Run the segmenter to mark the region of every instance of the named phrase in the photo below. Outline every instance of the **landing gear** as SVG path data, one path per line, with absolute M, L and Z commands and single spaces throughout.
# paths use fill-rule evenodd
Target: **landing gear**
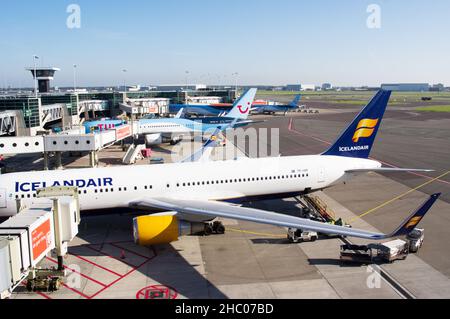
M 225 227 L 222 222 L 218 221 L 216 221 L 212 223 L 205 223 L 204 231 L 204 235 L 207 236 L 214 234 L 216 234 L 220 235 L 225 233 Z

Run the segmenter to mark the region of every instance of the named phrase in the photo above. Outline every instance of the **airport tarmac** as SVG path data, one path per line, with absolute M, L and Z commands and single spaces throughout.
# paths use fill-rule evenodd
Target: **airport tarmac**
M 337 239 L 320 240 L 313 243 L 288 244 L 285 229 L 245 222 L 224 221 L 227 228 L 225 235 L 203 237 L 189 236 L 169 245 L 147 248 L 137 247 L 132 241 L 131 216 L 125 213 L 121 215 L 101 216 L 83 216 L 80 234 L 71 245 L 65 264 L 76 273 L 81 273 L 81 283 L 75 288 L 68 282 L 59 292 L 48 294 L 26 293 L 23 288 L 14 294 L 13 298 L 172 298 L 407 298 L 400 289 L 384 279 L 374 286 L 372 268 L 365 266 L 358 267 L 342 266 L 339 262 L 339 246 L 343 243 Z M 423 249 L 406 260 L 382 267 L 404 291 L 417 298 L 450 298 L 450 252 L 447 245 L 450 240 L 450 175 L 445 176 L 435 181 L 431 180 L 449 170 L 450 157 L 449 144 L 450 118 L 422 113 L 414 116 L 413 111 L 395 109 L 387 112 L 374 148 L 373 157 L 399 167 L 419 167 L 436 169 L 434 173 L 385 176 L 378 174 L 366 174 L 357 177 L 345 185 L 340 185 L 319 194 L 335 212 L 356 227 L 373 228 L 386 232 L 391 230 L 432 192 L 444 192 L 443 197 L 423 221 L 426 237 Z M 280 151 L 282 155 L 316 154 L 325 150 L 357 112 L 354 108 L 339 112 L 331 111 L 318 114 L 299 114 L 269 117 L 259 116 L 254 118 L 268 120 L 254 127 L 280 128 Z M 251 206 L 291 214 L 298 213 L 297 203 L 290 199 L 252 203 Z M 100 162 L 102 166 L 115 164 L 123 154 L 119 147 L 100 152 Z M 87 166 L 87 157 L 77 160 L 65 159 L 70 167 Z M 158 153 L 167 157 L 171 148 L 163 146 Z M 403 198 L 379 207 L 401 194 L 406 194 Z M 377 209 L 361 218 L 356 216 L 373 209 Z M 428 182 L 432 182 L 415 191 L 411 189 Z M 51 258 L 46 263 L 52 264 Z

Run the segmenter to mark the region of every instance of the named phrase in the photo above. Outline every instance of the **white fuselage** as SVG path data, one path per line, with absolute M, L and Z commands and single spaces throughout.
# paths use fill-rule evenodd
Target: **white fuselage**
M 45 200 L 36 198 L 36 189 L 53 186 L 78 186 L 81 210 L 93 210 L 128 207 L 130 203 L 148 198 L 167 197 L 183 199 L 217 200 L 226 201 L 267 198 L 292 194 L 312 190 L 320 190 L 347 180 L 352 174 L 345 174 L 345 170 L 379 168 L 381 164 L 372 160 L 330 156 L 311 155 L 313 156 L 298 156 L 254 159 L 244 158 L 235 160 L 138 166 L 125 166 L 105 168 L 93 168 L 56 171 L 48 171 L 13 173 L 0 176 L 0 216 L 11 216 L 17 213 L 17 199 L 22 200 L 22 204 L 28 206 Z

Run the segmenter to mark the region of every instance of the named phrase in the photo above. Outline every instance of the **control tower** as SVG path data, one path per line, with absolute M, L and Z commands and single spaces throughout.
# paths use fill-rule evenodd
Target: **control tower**
M 33 78 L 38 81 L 38 89 L 39 93 L 46 93 L 50 91 L 50 80 L 53 80 L 55 72 L 60 70 L 59 68 L 49 67 L 28 67 L 30 68 L 26 68 L 26 70 L 31 71 Z M 36 70 L 36 74 L 35 76 L 35 72 Z

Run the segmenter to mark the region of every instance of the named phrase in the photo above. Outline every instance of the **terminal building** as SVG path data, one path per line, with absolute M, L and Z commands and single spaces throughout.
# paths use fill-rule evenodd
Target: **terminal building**
M 408 92 L 426 92 L 430 90 L 430 85 L 427 83 L 399 83 L 395 84 L 382 84 L 380 89 L 393 91 Z
M 216 102 L 220 100 L 227 103 L 234 101 L 237 93 L 233 90 L 222 90 L 218 91 L 151 91 L 129 92 L 110 91 L 98 92 L 41 93 L 38 97 L 27 95 L 0 96 L 0 125 L 3 118 L 10 123 L 13 117 L 14 127 L 2 127 L 1 135 L 32 136 L 52 124 L 61 123 L 63 128 L 69 128 L 74 125 L 79 125 L 81 121 L 95 118 L 99 116 L 116 116 L 124 112 L 124 105 L 131 106 L 129 114 L 152 114 L 167 115 L 170 103 L 182 104 L 195 101 L 202 103 Z

